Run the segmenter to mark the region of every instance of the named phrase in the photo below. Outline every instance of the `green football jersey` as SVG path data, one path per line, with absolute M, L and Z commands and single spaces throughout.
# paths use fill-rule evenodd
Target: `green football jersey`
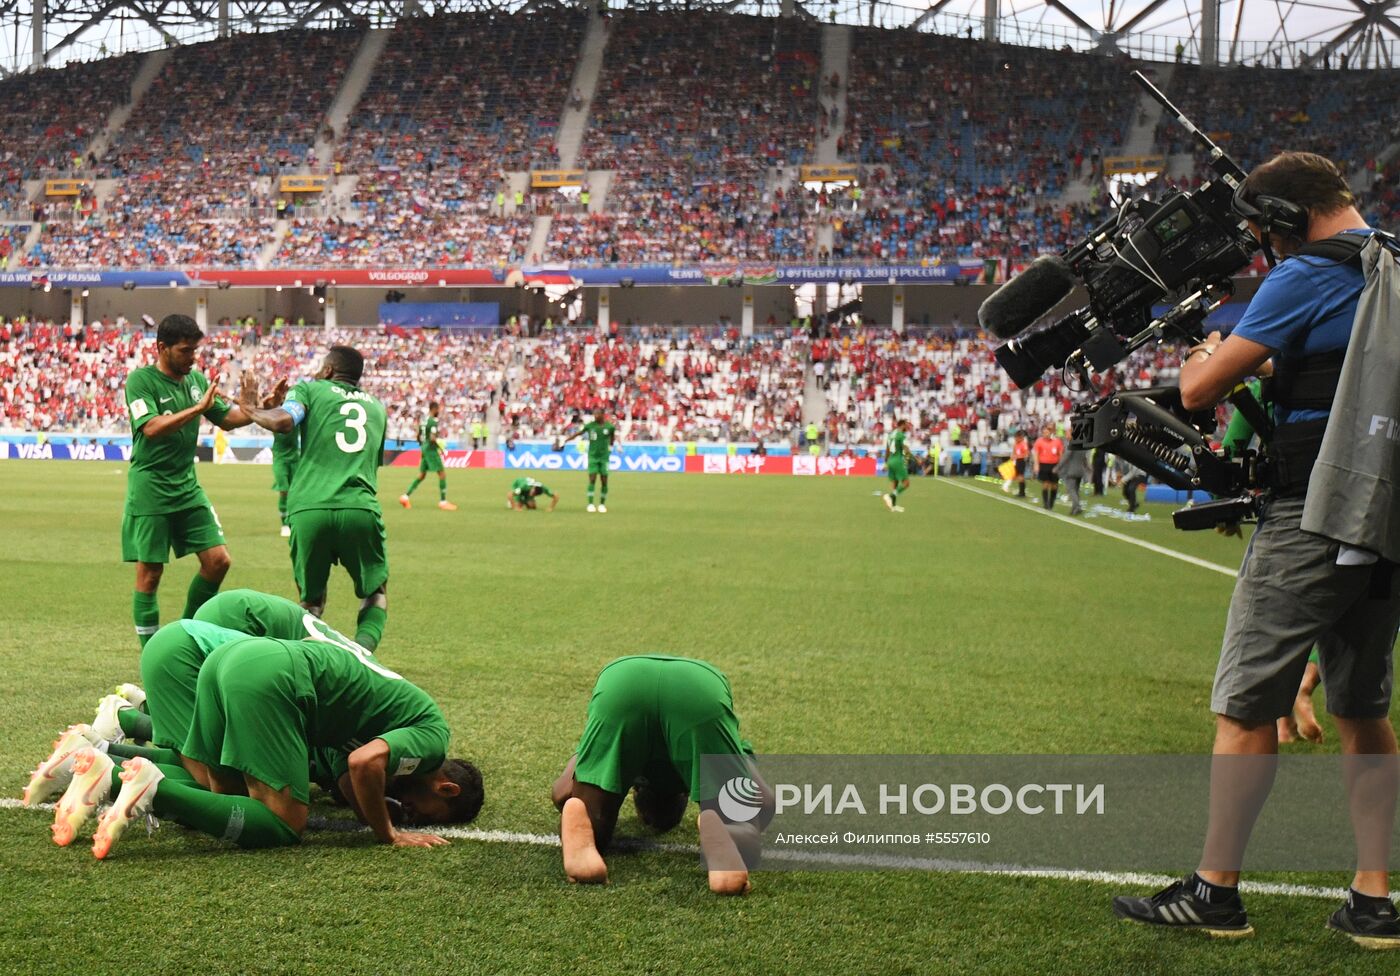
M 193 620 L 240 632 L 245 635 L 290 640 L 325 639 L 342 644 L 355 643 L 290 599 L 249 589 L 235 589 L 221 592 L 207 600 L 196 612 Z
M 237 630 L 195 619 L 182 619 L 177 623 L 189 636 L 205 658 L 221 645 L 249 636 Z
M 590 459 L 605 461 L 609 459 L 616 432 L 616 426 L 609 422 L 605 423 L 589 422 L 582 429 L 587 441 L 587 452 Z
M 512 482 L 511 489 L 518 500 L 525 501 L 537 494 L 547 495 L 553 498 L 553 493 L 539 481 L 531 477 L 519 477 Z M 536 493 L 534 489 L 540 489 Z
M 419 425 L 417 436 L 420 447 L 420 453 L 424 456 L 431 454 L 441 455 L 441 446 L 437 441 L 438 419 L 428 414 Z
M 887 435 L 885 446 L 887 458 L 901 458 L 905 456 L 906 448 L 906 433 L 902 430 L 898 429 Z
M 272 452 L 274 461 L 279 462 L 294 462 L 299 459 L 301 453 L 300 432 L 296 427 L 290 432 L 273 434 Z
M 297 404 L 303 411 L 300 466 L 287 498 L 288 515 L 314 509 L 360 509 L 381 512 L 377 496 L 377 470 L 382 462 L 388 417 L 381 401 L 350 384 L 332 380 L 312 380 L 299 383 L 286 396 L 286 405 Z
M 203 396 L 209 384 L 205 376 L 196 369 L 180 379 L 171 379 L 154 365 L 139 367 L 128 375 L 125 394 L 132 430 L 133 443 L 128 476 L 125 509 L 126 515 L 143 516 L 163 514 L 208 504 L 195 475 L 194 461 L 199 432 L 199 421 L 191 421 L 178 430 L 160 438 L 147 438 L 143 432 L 145 424 L 154 417 L 176 413 L 193 407 Z M 217 395 L 204 416 L 217 423 L 230 411 L 230 405 Z
M 305 661 L 314 698 L 307 705 L 307 745 L 334 747 L 350 752 L 378 737 L 389 746 L 388 777 L 430 772 L 440 767 L 446 757 L 451 732 L 437 703 L 425 692 L 379 662 L 369 651 L 352 642 L 308 641 L 285 642 L 295 657 Z

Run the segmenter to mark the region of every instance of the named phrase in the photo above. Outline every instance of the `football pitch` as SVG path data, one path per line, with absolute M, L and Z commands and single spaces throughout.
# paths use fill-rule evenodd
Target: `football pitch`
M 299 848 L 245 853 L 167 823 L 150 838 L 134 829 L 108 862 L 96 862 L 83 841 L 61 850 L 48 841 L 49 813 L 14 809 L 27 775 L 65 723 L 89 719 L 98 696 L 138 674 L 130 611 L 133 571 L 118 558 L 125 466 L 95 463 L 0 462 L 0 667 L 5 677 L 0 731 L 0 865 L 7 907 L 0 915 L 0 973 L 1068 973 L 1394 973 L 1397 960 L 1357 949 L 1323 927 L 1334 901 L 1306 894 L 1245 895 L 1257 937 L 1233 945 L 1131 927 L 1111 916 L 1110 896 L 1146 887 L 1111 882 L 905 871 L 757 872 L 748 898 L 713 898 L 694 852 L 654 846 L 695 844 L 694 814 L 654 845 L 611 855 L 609 886 L 583 889 L 564 882 L 558 850 L 545 842 L 558 823 L 548 792 L 580 733 L 593 680 L 603 663 L 623 654 L 658 652 L 705 658 L 729 674 L 744 732 L 761 753 L 1207 753 L 1211 743 L 1209 691 L 1232 580 L 1244 543 L 1207 533 L 1174 533 L 1165 507 L 1149 506 L 1151 523 L 1094 519 L 1113 536 L 1069 526 L 982 483 L 915 481 L 902 516 L 882 508 L 875 479 L 634 475 L 614 477 L 606 516 L 584 513 L 583 474 L 546 472 L 541 479 L 564 496 L 555 513 L 507 511 L 508 471 L 450 472 L 455 514 L 436 510 L 436 486 L 425 482 L 408 512 L 392 501 L 413 477 L 406 468 L 381 471 L 391 568 L 389 624 L 378 656 L 438 699 L 453 729 L 453 751 L 481 766 L 487 803 L 469 832 L 440 849 L 380 849 L 365 832 L 314 830 Z M 234 564 L 226 583 L 295 597 L 267 467 L 200 465 L 199 474 L 225 528 Z M 171 565 L 160 592 L 163 622 L 178 614 L 195 560 Z M 352 633 L 357 601 L 342 576 L 333 577 L 326 619 Z M 618 836 L 649 838 L 627 802 Z M 1340 887 L 1344 876 L 1273 877 L 1273 881 Z M 337 816 L 322 799 L 312 816 Z

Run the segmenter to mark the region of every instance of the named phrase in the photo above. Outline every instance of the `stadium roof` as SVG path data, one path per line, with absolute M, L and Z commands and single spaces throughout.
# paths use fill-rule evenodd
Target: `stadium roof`
M 1391 13 L 1400 0 L 1000 0 L 734 0 L 728 2 L 646 3 L 647 8 L 712 9 L 769 15 L 786 12 L 827 22 L 917 29 L 946 34 L 990 35 L 1011 43 L 1110 53 L 1118 50 L 1146 60 L 1173 60 L 1179 42 L 1184 60 L 1290 66 L 1336 63 L 1345 54 L 1351 67 L 1393 67 L 1400 59 L 1400 26 Z M 209 40 L 229 32 L 272 31 L 301 26 L 330 27 L 350 19 L 364 19 L 377 26 L 390 26 L 399 16 L 444 11 L 545 10 L 562 5 L 552 0 L 399 0 L 391 3 L 374 0 L 0 0 L 0 74 L 120 53 Z

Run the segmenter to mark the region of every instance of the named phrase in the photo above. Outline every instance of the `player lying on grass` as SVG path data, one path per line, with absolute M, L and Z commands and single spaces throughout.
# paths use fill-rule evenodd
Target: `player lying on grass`
M 607 866 L 601 854 L 610 844 L 622 802 L 630 790 L 639 816 L 646 825 L 661 833 L 676 826 L 692 798 L 700 804 L 698 825 L 712 892 L 735 896 L 749 891 L 748 873 L 760 853 L 760 831 L 773 814 L 772 798 L 767 796 L 760 812 L 749 823 L 729 824 L 719 815 L 717 799 L 719 785 L 701 772 L 702 756 L 752 756 L 752 748 L 740 738 L 729 681 L 707 662 L 659 655 L 623 657 L 607 665 L 598 676 L 589 705 L 586 725 L 576 751 L 552 789 L 552 801 L 561 812 L 560 833 L 565 874 L 572 883 L 607 883 Z
M 436 836 L 397 830 L 388 809 L 391 794 L 401 806 L 405 823 L 470 823 L 482 805 L 481 776 L 469 763 L 444 758 L 450 731 L 433 699 L 352 643 L 240 637 L 213 650 L 200 669 L 190 727 L 179 753 L 180 765 L 160 764 L 143 755 L 123 761 L 118 796 L 99 822 L 93 847 L 96 857 L 105 857 L 131 820 L 151 812 L 252 849 L 298 843 L 308 818 L 312 757 L 319 748 L 339 749 L 344 761 L 322 761 L 348 802 L 381 842 L 402 846 L 435 846 L 446 841 Z M 75 727 L 58 742 L 47 765 L 58 766 L 70 750 L 72 779 L 57 807 L 54 841 L 66 845 L 118 782 L 113 761 L 102 750 L 84 745 L 82 727 Z
M 547 511 L 553 511 L 558 503 L 558 496 L 542 483 L 531 477 L 522 477 L 513 480 L 508 496 L 508 504 L 514 510 L 536 510 L 539 496 L 545 495 L 550 497 L 551 501 Z

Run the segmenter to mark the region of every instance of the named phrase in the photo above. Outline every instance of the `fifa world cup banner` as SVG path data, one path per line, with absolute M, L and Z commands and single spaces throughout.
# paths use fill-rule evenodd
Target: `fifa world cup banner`
M 876 476 L 878 463 L 872 458 L 837 457 L 802 455 L 782 457 L 748 454 L 744 455 L 703 455 L 686 457 L 686 472 L 709 474 L 746 474 L 812 476 Z

